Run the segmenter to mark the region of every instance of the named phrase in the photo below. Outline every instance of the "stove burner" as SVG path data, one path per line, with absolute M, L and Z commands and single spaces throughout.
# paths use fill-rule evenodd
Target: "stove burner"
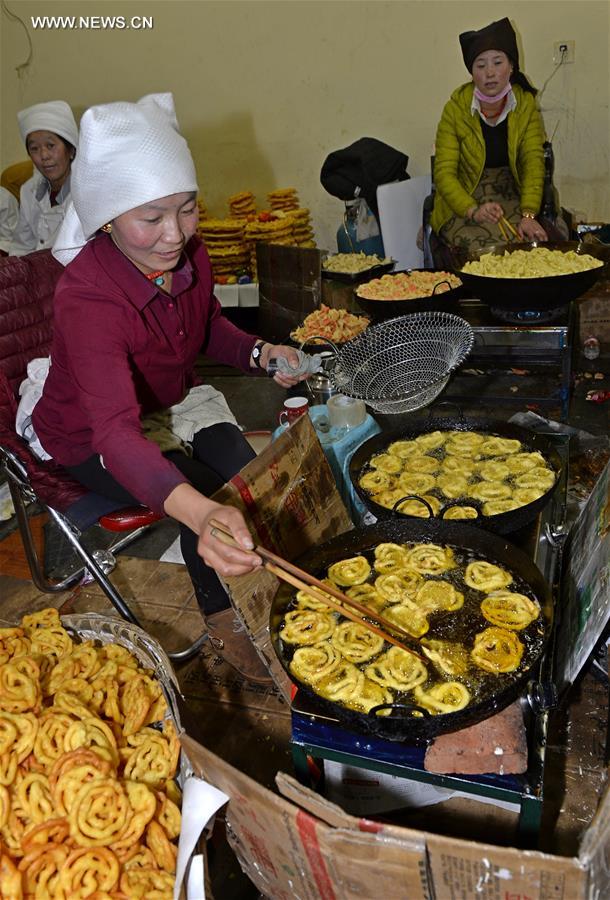
M 565 316 L 568 309 L 566 305 L 555 308 L 544 310 L 515 310 L 490 306 L 490 312 L 492 316 L 498 320 L 508 324 L 523 325 L 540 325 L 549 324 L 558 320 Z

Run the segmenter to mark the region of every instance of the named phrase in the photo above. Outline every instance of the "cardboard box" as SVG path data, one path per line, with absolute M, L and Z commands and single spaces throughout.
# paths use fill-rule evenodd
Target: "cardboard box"
M 226 485 L 215 494 L 213 499 L 240 508 L 257 542 L 285 559 L 293 560 L 307 550 L 353 527 L 337 489 L 334 478 L 309 416 L 305 415 L 298 420 Z M 288 700 L 291 694 L 291 684 L 272 648 L 268 629 L 270 608 L 279 583 L 276 577 L 263 569 L 252 574 L 226 579 L 232 603 L 246 627 L 256 647 L 265 660 L 276 684 Z
M 231 797 L 225 813 L 228 839 L 243 869 L 263 896 L 272 900 L 342 900 L 381 898 L 385 900 L 548 900 L 598 900 L 610 896 L 610 793 L 606 791 L 594 820 L 586 833 L 578 857 L 563 858 L 535 851 L 527 851 L 464 840 L 353 817 L 281 772 L 276 779 L 279 796 L 212 754 L 186 735 L 182 742 L 196 772 Z

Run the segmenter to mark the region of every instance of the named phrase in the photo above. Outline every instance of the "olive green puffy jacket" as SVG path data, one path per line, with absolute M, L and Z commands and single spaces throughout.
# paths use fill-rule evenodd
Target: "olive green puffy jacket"
M 464 218 L 468 210 L 477 205 L 472 193 L 480 181 L 485 164 L 486 151 L 479 113 L 471 113 L 474 84 L 470 82 L 458 88 L 445 106 L 437 129 L 434 172 L 436 192 L 431 219 L 432 228 L 437 233 L 453 214 Z M 507 120 L 509 165 L 519 191 L 521 208 L 537 213 L 540 208 L 544 179 L 543 143 L 545 139 L 543 123 L 532 94 L 523 90 L 519 85 L 513 85 L 513 92 L 518 106 L 508 114 Z

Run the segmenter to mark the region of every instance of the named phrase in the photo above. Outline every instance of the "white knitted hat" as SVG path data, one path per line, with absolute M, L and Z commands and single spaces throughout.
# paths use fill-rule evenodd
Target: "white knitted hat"
M 70 107 L 66 102 L 59 100 L 39 103 L 18 112 L 17 117 L 22 140 L 26 143 L 27 136 L 34 131 L 43 130 L 52 132 L 65 139 L 76 148 L 79 138 L 77 125 Z
M 179 134 L 172 94 L 147 95 L 136 103 L 120 102 L 95 106 L 86 111 L 81 120 L 79 151 L 71 170 L 71 201 L 53 247 L 53 255 L 66 266 L 102 226 L 123 213 L 147 203 L 176 193 L 197 191 L 197 179 L 194 164 L 186 140 Z

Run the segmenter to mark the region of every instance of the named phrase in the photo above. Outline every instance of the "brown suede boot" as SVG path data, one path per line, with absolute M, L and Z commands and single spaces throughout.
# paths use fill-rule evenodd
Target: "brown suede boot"
M 258 684 L 273 685 L 273 681 L 266 667 L 261 660 L 245 628 L 232 608 L 205 617 L 211 648 L 247 680 Z

